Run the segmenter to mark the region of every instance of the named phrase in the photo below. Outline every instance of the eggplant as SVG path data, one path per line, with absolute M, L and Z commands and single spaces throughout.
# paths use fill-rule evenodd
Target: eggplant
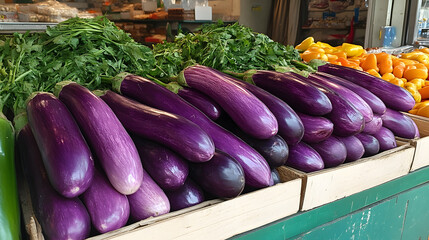
M 115 91 L 141 102 L 149 106 L 156 108 L 182 116 L 192 121 L 205 130 L 214 141 L 216 148 L 230 155 L 238 161 L 243 168 L 245 174 L 246 184 L 258 188 L 269 186 L 270 182 L 270 170 L 266 161 L 259 153 L 233 134 L 218 125 L 211 120 L 200 111 L 191 105 L 180 97 L 169 90 L 145 78 L 127 73 L 122 73 L 115 77 L 112 83 Z
M 228 80 L 226 76 L 209 67 L 198 65 L 185 68 L 180 74 L 178 80 L 179 84 L 197 89 L 210 97 L 221 106 L 241 129 L 252 137 L 260 139 L 267 139 L 277 134 L 278 130 L 278 123 L 276 118 L 266 105 L 249 91 L 242 87 Z
M 319 75 L 311 74 L 308 77 L 309 80 L 314 83 L 315 82 L 320 83 L 322 86 L 327 88 L 335 92 L 342 97 L 352 103 L 355 108 L 362 114 L 366 122 L 372 121 L 373 117 L 373 112 L 371 108 L 358 94 L 347 88 L 339 84 L 335 83 L 324 77 Z
M 186 159 L 193 162 L 200 162 L 209 161 L 213 156 L 215 149 L 213 141 L 208 134 L 197 125 L 184 117 L 150 107 L 109 90 L 100 96 L 111 108 L 127 130 L 136 135 L 156 142 L 165 145 L 182 156 Z
M 136 192 L 132 194 L 127 196 L 130 206 L 130 215 L 131 219 L 137 221 L 145 219 L 150 217 L 154 217 L 169 213 L 171 208 L 170 203 L 164 191 L 159 187 L 144 169 L 144 176 L 143 181 L 140 187 Z
M 53 189 L 47 175 L 39 148 L 32 131 L 27 123 L 18 133 L 17 140 L 19 155 L 25 178 L 28 182 L 33 209 L 37 219 L 43 230 L 44 236 L 50 239 L 86 239 L 89 235 L 91 227 L 90 217 L 83 203 L 77 198 L 66 198 Z
M 312 116 L 301 113 L 297 113 L 304 125 L 304 136 L 302 140 L 307 143 L 317 143 L 322 141 L 328 138 L 332 134 L 334 127 L 333 123 L 328 119 L 324 117 L 318 116 Z
M 140 186 L 143 176 L 143 171 L 140 159 L 136 148 L 131 138 L 119 120 L 109 106 L 101 99 L 86 88 L 76 83 L 68 81 L 57 83 L 55 90 L 56 95 L 68 108 L 76 120 L 85 137 L 100 163 L 109 180 L 117 191 L 126 195 L 134 193 Z
M 200 110 L 208 117 L 214 121 L 219 118 L 223 110 L 222 109 L 215 101 L 206 95 L 195 89 L 187 87 L 183 87 L 178 90 L 177 94 L 181 97 Z
M 372 121 L 368 122 L 366 122 L 364 128 L 362 132 L 365 133 L 369 134 L 373 134 L 377 132 L 382 126 L 383 122 L 381 116 L 376 114 L 375 114 Z
M 374 136 L 368 134 L 362 133 L 360 133 L 355 135 L 361 142 L 363 144 L 365 151 L 363 157 L 367 157 L 372 156 L 378 153 L 380 149 L 380 145 L 378 141 Z
M 365 88 L 373 93 L 384 102 L 387 107 L 395 110 L 402 111 L 408 111 L 412 109 L 415 105 L 415 101 L 413 97 L 407 90 L 382 79 L 371 75 L 369 73 L 351 68 L 337 65 L 330 64 L 326 64 L 318 67 L 318 71 L 328 73 L 337 76 L 341 77 L 349 81 L 359 85 Z
M 73 117 L 65 105 L 51 93 L 40 92 L 32 95 L 27 104 L 27 112 L 29 124 L 34 134 L 37 143 L 41 152 L 44 165 L 51 184 L 55 190 L 65 197 L 73 198 L 81 194 L 90 186 L 94 172 L 94 161 L 90 150 L 78 126 Z
M 245 184 L 244 172 L 240 164 L 233 158 L 227 154 L 220 151 L 216 151 L 213 157 L 209 162 L 199 163 L 192 163 L 190 166 L 190 175 L 193 180 L 199 184 L 199 185 L 204 191 L 217 198 L 233 198 L 238 196 L 243 191 Z
M 409 139 L 413 139 L 417 137 L 418 135 L 418 130 L 416 130 L 415 124 L 413 120 L 409 117 L 398 111 L 388 108 L 387 108 L 386 112 L 381 116 L 382 120 L 382 126 L 387 128 L 392 131 L 394 135 L 400 137 Z
M 166 191 L 166 194 L 170 202 L 171 207 L 171 211 L 174 211 L 190 207 L 198 204 L 203 202 L 205 199 L 203 191 L 194 181 L 189 178 L 188 178 L 183 186 L 176 190 L 170 191 Z
M 83 193 L 81 198 L 87 209 L 91 218 L 92 225 L 98 232 L 103 233 L 115 230 L 121 228 L 127 223 L 130 213 L 130 208 L 127 196 L 120 193 L 115 189 L 104 174 L 97 169 L 94 174 L 94 178 L 90 187 Z
M 365 152 L 365 149 L 362 143 L 356 136 L 352 135 L 353 136 L 343 137 L 337 137 L 345 146 L 347 151 L 347 155 L 345 161 L 346 162 L 351 162 L 359 159 L 362 158 Z
M 166 147 L 149 140 L 133 136 L 133 138 L 141 158 L 144 169 L 149 173 L 154 181 L 164 190 L 171 190 L 176 189 L 183 185 L 189 173 L 189 169 L 188 162 L 180 156 Z
M 272 170 L 271 168 L 271 174 L 273 181 L 273 185 L 275 185 L 279 183 L 281 183 L 280 175 L 277 169 L 273 168 Z
M 343 142 L 338 139 L 334 136 L 331 136 L 324 140 L 318 143 L 309 144 L 313 149 L 317 151 L 322 158 L 325 168 L 334 167 L 338 166 L 344 162 L 347 156 L 347 149 Z
M 373 136 L 378 140 L 380 148 L 379 150 L 380 152 L 395 148 L 396 146 L 397 148 L 397 143 L 394 135 L 393 132 L 388 129 L 384 127 L 381 127 Z
M 413 119 L 413 123 L 415 130 L 415 138 L 420 138 L 420 132 L 418 131 L 420 131 L 414 120 Z
M 324 169 L 324 162 L 322 158 L 318 152 L 304 142 L 299 143 L 290 147 L 289 157 L 286 163 L 286 165 L 304 172 L 311 172 L 319 170 Z
M 324 116 L 332 122 L 334 126 L 333 133 L 338 136 L 348 136 L 353 135 L 362 131 L 364 127 L 365 120 L 362 114 L 354 107 L 352 103 L 342 97 L 335 92 L 331 90 L 316 82 L 312 82 L 313 85 L 322 92 L 328 97 L 332 105 L 332 111 Z M 309 80 L 303 76 L 292 73 L 283 73 L 287 76 L 299 78 L 305 81 Z
M 295 77 L 291 77 L 279 72 L 257 70 L 259 71 L 250 71 L 245 74 L 244 80 L 248 82 L 252 83 L 278 97 L 284 101 L 296 111 L 297 111 L 311 115 L 319 115 L 319 116 L 327 114 L 332 111 L 332 104 L 326 95 L 309 83 Z

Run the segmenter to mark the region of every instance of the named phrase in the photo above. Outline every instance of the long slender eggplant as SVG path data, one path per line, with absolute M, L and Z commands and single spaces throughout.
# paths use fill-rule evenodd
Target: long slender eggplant
M 187 87 L 183 87 L 178 90 L 177 94 L 184 99 L 200 110 L 208 117 L 214 121 L 219 118 L 223 110 L 222 109 L 219 105 L 219 104 L 209 97 L 201 92 L 195 89 Z
M 94 161 L 90 150 L 78 126 L 73 117 L 65 105 L 51 93 L 40 92 L 32 95 L 27 105 L 28 120 L 41 152 L 48 177 L 54 189 L 64 196 L 72 198 L 77 196 L 84 192 L 90 185 L 93 177 L 94 169 Z
M 356 136 L 352 135 L 353 136 L 343 137 L 336 137 L 341 141 L 342 141 L 345 146 L 347 150 L 347 155 L 346 157 L 345 162 L 351 162 L 360 159 L 364 155 L 365 151 L 365 149 L 362 143 Z
M 364 147 L 365 151 L 363 157 L 367 157 L 372 156 L 378 153 L 380 149 L 380 145 L 378 141 L 374 136 L 368 134 L 362 133 L 360 133 L 355 135 L 362 143 Z
M 311 147 L 319 153 L 322 158 L 323 159 L 325 168 L 338 166 L 344 162 L 347 156 L 347 149 L 343 142 L 339 140 L 334 136 L 331 136 L 325 140 L 318 143 L 316 143 L 310 144 Z
M 394 134 L 396 136 L 409 139 L 413 139 L 417 137 L 419 132 L 416 130 L 414 121 L 411 118 L 404 114 L 398 111 L 388 108 L 385 113 L 381 116 L 382 120 L 382 125 L 392 131 Z
M 200 162 L 209 161 L 213 156 L 215 149 L 213 141 L 207 133 L 194 123 L 184 117 L 164 111 L 153 108 L 116 93 L 112 91 L 108 90 L 101 97 L 111 108 L 127 130 L 134 134 L 147 139 L 157 142 L 166 146 L 178 153 L 186 159 L 195 162 Z
M 89 144 L 96 155 L 109 180 L 117 191 L 125 195 L 134 193 L 140 186 L 143 176 L 143 171 L 140 159 L 136 148 L 131 138 L 114 113 L 105 102 L 86 88 L 74 82 L 67 81 L 56 84 L 56 93 L 58 97 L 68 108 L 76 120 Z
M 205 197 L 203 191 L 200 186 L 197 185 L 192 179 L 188 178 L 183 186 L 176 190 L 172 191 L 166 191 L 166 194 L 170 202 L 171 207 L 171 211 L 174 211 L 182 209 L 196 205 L 204 201 Z
M 290 147 L 290 152 L 288 160 L 286 163 L 286 165 L 304 172 L 311 172 L 323 169 L 325 167 L 324 162 L 322 158 L 318 152 L 304 142 L 299 143 Z
M 307 143 L 315 143 L 320 142 L 328 138 L 332 134 L 334 127 L 333 123 L 328 119 L 324 117 L 318 116 L 312 116 L 301 113 L 297 113 L 304 125 L 304 134 L 303 141 Z
M 381 116 L 376 114 L 373 116 L 373 120 L 369 122 L 366 122 L 364 128 L 362 132 L 365 133 L 369 134 L 373 134 L 377 132 L 382 126 L 383 122 Z
M 384 151 L 397 147 L 397 143 L 394 135 L 393 132 L 388 129 L 384 127 L 381 127 L 373 136 L 378 140 L 380 148 L 379 150 L 380 152 Z
M 215 143 L 216 148 L 230 155 L 238 161 L 243 168 L 245 175 L 246 184 L 258 188 L 269 186 L 270 182 L 270 169 L 265 159 L 259 153 L 233 134 L 218 125 L 212 121 L 200 111 L 169 90 L 145 78 L 126 73 L 117 75 L 113 81 L 113 89 L 120 93 L 150 106 L 169 112 L 185 117 L 198 125 L 208 133 Z

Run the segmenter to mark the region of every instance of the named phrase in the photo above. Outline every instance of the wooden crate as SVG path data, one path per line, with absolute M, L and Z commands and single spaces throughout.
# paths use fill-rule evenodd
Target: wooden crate
M 415 115 L 414 114 L 404 113 L 408 116 L 415 122 L 419 130 L 420 136 L 422 138 L 410 140 L 411 145 L 415 146 L 416 150 L 412 166 L 411 167 L 410 171 L 414 171 L 423 167 L 428 166 L 429 166 L 429 118 L 424 117 Z
M 351 195 L 381 184 L 404 175 L 408 173 L 413 160 L 415 149 L 411 144 L 407 143 L 398 147 L 367 158 L 363 158 L 354 162 L 343 164 L 337 167 L 322 170 L 310 173 L 306 173 L 287 167 L 280 168 L 282 175 L 299 176 L 303 180 L 302 192 L 301 197 L 300 210 L 305 211 Z

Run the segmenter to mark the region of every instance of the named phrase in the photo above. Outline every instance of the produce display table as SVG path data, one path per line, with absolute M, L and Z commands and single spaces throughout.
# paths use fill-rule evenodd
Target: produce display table
M 309 211 L 298 213 L 245 233 L 239 235 L 232 238 L 237 240 L 312 239 L 427 239 L 429 235 L 429 209 L 426 205 L 429 201 L 429 166 L 421 169 L 391 181 L 314 209 Z

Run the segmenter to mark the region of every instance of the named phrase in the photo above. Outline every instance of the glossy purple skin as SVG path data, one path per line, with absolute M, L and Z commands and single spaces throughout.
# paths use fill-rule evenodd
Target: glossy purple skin
M 272 71 L 257 71 L 257 73 L 253 74 L 251 78 L 255 85 L 265 90 L 278 97 L 284 101 L 295 110 L 304 113 L 311 115 L 324 115 L 328 113 L 332 110 L 332 105 L 326 95 L 312 85 L 294 76 Z
M 147 172 L 144 171 L 144 176 L 142 184 L 138 190 L 133 194 L 127 196 L 130 206 L 130 215 L 133 220 L 137 221 L 145 219 L 150 217 L 154 217 L 162 215 L 170 212 L 170 203 L 166 195 L 162 189 L 157 185 Z
M 397 148 L 397 143 L 394 135 L 393 132 L 388 129 L 384 127 L 381 127 L 373 136 L 378 140 L 380 148 L 379 150 L 380 152 L 395 148 L 396 146 Z
M 322 141 L 328 138 L 332 134 L 334 126 L 332 122 L 328 119 L 324 117 L 318 116 L 312 116 L 301 113 L 297 113 L 303 123 L 305 132 L 304 131 L 304 136 L 302 140 L 307 143 L 317 143 Z
M 388 108 L 385 113 L 381 116 L 383 124 L 382 125 L 392 131 L 394 135 L 400 137 L 409 139 L 413 139 L 417 136 L 418 132 L 415 127 L 414 123 L 412 119 L 406 115 L 405 115 L 398 111 L 394 110 Z
M 222 108 L 212 99 L 206 95 L 195 89 L 187 87 L 184 87 L 180 89 L 179 88 L 178 95 L 197 108 L 201 111 L 208 117 L 214 121 L 219 118 L 220 115 L 222 111 Z
M 274 168 L 271 170 L 271 174 L 273 181 L 273 185 L 280 183 L 281 183 L 280 175 L 278 171 Z
M 93 181 L 91 185 L 81 198 L 87 209 L 91 218 L 92 225 L 98 232 L 103 233 L 115 230 L 121 228 L 127 223 L 130 213 L 130 208 L 128 200 L 126 196 L 118 192 L 112 185 L 104 174 L 97 170 L 95 172 Z
M 166 194 L 170 202 L 171 207 L 171 211 L 175 211 L 193 206 L 203 202 L 205 199 L 204 194 L 200 186 L 197 185 L 194 181 L 189 178 L 188 178 L 185 183 L 182 187 L 176 190 L 172 191 L 166 191 Z
M 77 198 L 67 198 L 59 194 L 52 188 L 47 176 L 40 152 L 29 125 L 26 125 L 19 133 L 17 141 L 21 163 L 25 177 L 28 183 L 34 212 L 38 221 L 42 227 L 44 236 L 50 239 L 86 239 L 89 235 L 91 227 L 90 217 L 83 203 Z
M 213 156 L 215 149 L 214 143 L 208 134 L 197 125 L 184 117 L 164 111 L 153 108 L 123 96 L 111 91 L 108 91 L 100 97 L 109 105 L 126 129 L 132 133 L 144 138 L 151 140 L 164 145 L 170 148 L 188 160 L 194 162 L 202 162 L 209 161 Z
M 214 142 L 217 149 L 229 154 L 239 162 L 245 173 L 246 185 L 258 188 L 269 186 L 270 182 L 270 170 L 266 161 L 259 153 L 237 137 L 215 123 L 206 116 L 200 111 L 169 90 L 147 79 L 134 75 L 128 75 L 118 80 L 119 84 L 120 92 L 125 95 L 153 107 L 185 117 L 195 123 L 207 132 Z
M 141 158 L 144 169 L 149 173 L 154 181 L 164 190 L 171 190 L 176 189 L 182 186 L 187 178 L 189 173 L 189 169 L 188 162 L 181 157 L 177 154 L 166 147 L 149 140 L 144 139 L 136 137 L 133 138 Z
M 209 162 L 201 163 L 195 163 L 190 165 L 191 168 L 190 175 L 193 180 L 199 184 L 202 189 L 217 198 L 233 198 L 238 196 L 243 191 L 245 184 L 244 172 L 241 166 L 237 161 L 227 154 L 220 151 L 216 151 L 213 157 Z
M 351 90 L 339 84 L 335 83 L 324 77 L 319 75 L 311 74 L 310 74 L 308 78 L 312 81 L 319 83 L 331 90 L 335 92 L 345 99 L 352 103 L 355 108 L 359 111 L 360 111 L 364 118 L 366 123 L 367 122 L 372 121 L 373 117 L 373 112 L 370 106 L 357 94 Z
M 413 120 L 413 124 L 415 128 L 416 133 L 415 136 L 416 138 L 420 138 L 420 132 L 419 134 L 420 129 L 419 131 L 418 127 L 414 121 Z
M 373 93 L 384 102 L 387 107 L 395 110 L 402 111 L 408 111 L 412 109 L 415 105 L 415 101 L 411 94 L 405 89 L 395 85 L 380 78 L 378 78 L 367 73 L 366 72 L 347 67 L 336 65 L 330 64 L 326 64 L 318 67 L 318 71 L 324 72 L 344 78 L 349 81 L 359 85 L 365 88 Z
M 315 74 L 319 76 L 322 76 L 328 78 L 331 82 L 339 84 L 349 89 L 359 95 L 371 108 L 374 114 L 382 114 L 386 111 L 386 107 L 383 101 L 371 92 L 368 90 L 362 87 L 343 78 L 337 76 L 322 72 L 316 72 Z
M 326 168 L 331 167 L 335 167 L 343 163 L 344 163 L 345 160 L 347 156 L 347 149 L 343 142 L 338 139 L 334 136 L 330 136 L 325 140 L 321 142 L 312 144 L 310 144 L 311 147 L 319 153 L 323 160 L 325 167 Z
M 27 103 L 27 110 L 28 120 L 42 155 L 43 161 L 50 181 L 55 190 L 65 197 L 73 198 L 84 192 L 90 185 L 93 177 L 94 169 L 94 162 L 89 148 L 80 130 L 73 117 L 65 105 L 51 93 L 38 93 Z
M 374 136 L 368 134 L 362 133 L 360 133 L 355 135 L 361 142 L 363 144 L 365 151 L 363 157 L 367 157 L 372 156 L 380 152 L 380 145 L 378 141 Z
M 366 122 L 364 128 L 362 132 L 365 133 L 369 134 L 373 134 L 377 132 L 382 126 L 383 122 L 381 116 L 376 114 L 375 114 L 372 121 L 368 122 Z
M 73 115 L 100 163 L 109 180 L 117 191 L 125 195 L 134 193 L 139 187 L 142 181 L 143 175 L 143 171 L 140 159 L 136 148 L 131 138 L 114 113 L 105 102 L 86 88 L 76 83 L 71 83 L 64 86 L 59 93 L 59 98 L 67 107 Z
M 293 146 L 290 146 L 290 150 L 289 157 L 286 163 L 286 165 L 301 171 L 306 172 L 311 172 L 319 170 L 324 169 L 324 163 L 322 158 L 318 152 L 304 142 L 301 142 Z
M 343 137 L 337 137 L 338 140 L 342 141 L 345 146 L 347 150 L 347 156 L 345 160 L 345 162 L 350 162 L 355 161 L 363 157 L 364 153 L 365 153 L 365 149 L 362 143 L 356 136 L 352 135 L 353 136 Z
M 311 83 L 316 87 L 328 97 L 332 105 L 332 111 L 324 116 L 329 119 L 333 123 L 334 127 L 333 133 L 338 136 L 348 136 L 353 135 L 362 131 L 364 127 L 365 121 L 363 116 L 350 102 L 339 95 L 320 84 Z M 298 78 L 303 79 L 303 81 L 307 81 L 305 77 L 291 73 L 284 73 L 290 75 L 294 75 Z
M 210 97 L 222 107 L 242 130 L 251 136 L 260 139 L 267 139 L 277 134 L 278 130 L 278 123 L 276 118 L 266 105 L 248 90 L 228 80 L 229 78 L 206 66 L 197 65 L 186 68 L 183 72 L 183 77 L 186 85 L 196 89 L 202 92 Z
M 247 89 L 265 104 L 274 115 L 276 117 L 278 124 L 278 133 L 289 145 L 293 145 L 298 143 L 302 138 L 304 134 L 304 128 L 303 124 L 300 119 L 297 115 L 295 111 L 285 102 L 279 98 L 261 88 L 243 81 L 228 76 L 230 80 L 239 85 Z

